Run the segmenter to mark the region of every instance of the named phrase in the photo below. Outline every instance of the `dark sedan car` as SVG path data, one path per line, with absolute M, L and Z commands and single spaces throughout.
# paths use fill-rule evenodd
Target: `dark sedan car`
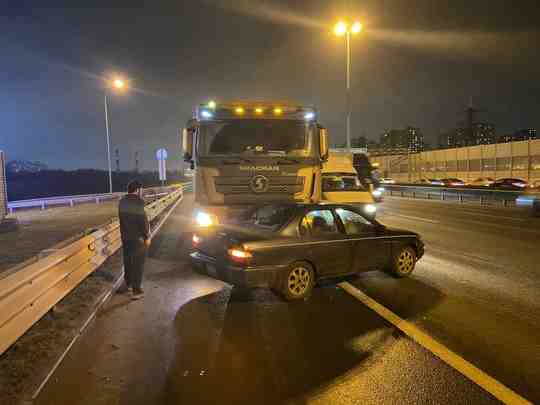
M 304 298 L 310 293 L 317 280 L 378 269 L 387 270 L 398 277 L 408 276 L 413 270 L 417 261 L 424 254 L 424 244 L 415 232 L 388 228 L 376 221 L 367 218 L 362 211 L 352 206 L 340 204 L 300 204 L 296 205 L 268 205 L 256 209 L 248 219 L 242 222 L 198 230 L 193 236 L 194 251 L 191 255 L 192 265 L 211 276 L 243 288 L 256 287 L 269 287 L 278 291 L 288 300 Z
M 499 189 L 514 190 L 524 190 L 527 186 L 527 182 L 521 179 L 509 178 L 504 178 L 496 180 L 492 183 L 490 187 Z

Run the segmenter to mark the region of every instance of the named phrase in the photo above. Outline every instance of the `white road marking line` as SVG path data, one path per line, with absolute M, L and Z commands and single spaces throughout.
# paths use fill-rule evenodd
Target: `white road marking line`
M 399 217 L 401 218 L 408 219 L 416 221 L 426 222 L 436 224 L 438 224 L 442 221 L 437 220 L 433 220 L 414 216 L 405 215 L 401 214 L 397 214 L 390 212 L 383 212 L 383 216 L 385 214 L 389 216 Z
M 528 221 L 528 219 L 522 218 L 503 216 L 498 215 L 481 213 L 469 210 L 465 210 L 463 209 L 455 212 L 463 212 L 469 214 L 481 216 L 497 218 L 498 219 L 506 219 L 518 221 Z
M 399 329 L 412 339 L 453 368 L 501 401 L 506 404 L 532 404 L 532 403 L 481 370 L 437 341 L 410 322 L 404 320 L 385 307 L 374 300 L 348 282 L 342 282 L 337 284 L 345 291 Z

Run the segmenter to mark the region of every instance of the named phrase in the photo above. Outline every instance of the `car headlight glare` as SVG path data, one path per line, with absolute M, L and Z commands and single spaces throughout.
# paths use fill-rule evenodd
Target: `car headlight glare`
M 373 204 L 368 204 L 364 206 L 364 211 L 368 214 L 375 214 L 377 210 L 377 207 Z
M 198 212 L 196 215 L 196 221 L 199 226 L 204 227 L 209 227 L 217 224 L 215 218 L 211 215 L 205 212 Z

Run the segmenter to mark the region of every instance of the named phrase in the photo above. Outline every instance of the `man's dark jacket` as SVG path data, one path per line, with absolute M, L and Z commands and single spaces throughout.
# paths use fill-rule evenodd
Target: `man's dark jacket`
M 120 222 L 121 238 L 123 242 L 140 240 L 140 238 L 147 239 L 150 237 L 150 232 L 148 220 L 144 208 L 144 201 L 138 196 L 134 194 L 128 194 L 120 200 L 119 207 L 119 218 Z

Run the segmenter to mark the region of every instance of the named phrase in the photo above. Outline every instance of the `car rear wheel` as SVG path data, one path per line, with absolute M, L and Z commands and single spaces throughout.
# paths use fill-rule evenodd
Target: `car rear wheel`
M 398 277 L 406 277 L 410 275 L 413 271 L 415 267 L 416 261 L 416 253 L 414 249 L 410 246 L 406 246 L 401 248 L 394 257 L 391 269 L 392 274 Z
M 287 269 L 281 281 L 280 291 L 286 300 L 297 300 L 306 298 L 312 292 L 315 282 L 315 274 L 311 265 L 306 262 L 295 262 Z

